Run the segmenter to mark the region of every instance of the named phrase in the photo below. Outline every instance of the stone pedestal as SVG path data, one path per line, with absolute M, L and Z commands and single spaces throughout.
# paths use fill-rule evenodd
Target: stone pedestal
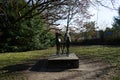
M 67 69 L 74 68 L 79 68 L 79 59 L 74 53 L 70 53 L 69 56 L 64 55 L 66 54 L 58 56 L 57 55 L 53 55 L 49 57 L 48 62 L 48 66 L 46 67 L 51 68 L 63 68 Z

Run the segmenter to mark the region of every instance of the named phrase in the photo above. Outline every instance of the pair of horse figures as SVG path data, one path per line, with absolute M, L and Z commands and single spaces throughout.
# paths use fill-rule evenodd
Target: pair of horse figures
M 62 35 L 59 30 L 58 32 L 57 30 L 56 35 L 56 47 L 57 51 L 56 49 L 56 55 L 60 55 L 67 54 L 65 55 L 69 56 L 69 48 L 71 40 L 70 35 L 68 31 L 64 34 L 64 36 L 62 36 Z

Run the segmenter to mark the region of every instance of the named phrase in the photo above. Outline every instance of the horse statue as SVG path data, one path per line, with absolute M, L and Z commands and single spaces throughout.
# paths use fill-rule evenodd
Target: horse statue
M 60 45 L 61 41 L 60 35 L 61 36 L 59 29 L 58 31 L 57 29 L 55 34 L 56 40 L 56 55 L 59 55 L 60 53 L 60 49 L 61 43 Z
M 71 41 L 71 38 L 69 32 L 68 32 L 64 34 L 64 40 L 61 44 L 62 55 L 63 54 L 67 54 L 65 55 L 69 56 L 69 49 Z M 65 51 L 66 48 L 66 53 Z
M 56 48 L 57 50 L 56 50 L 56 55 L 60 55 L 60 52 L 61 52 L 61 55 L 66 54 L 67 56 L 69 56 L 69 47 L 70 47 L 71 38 L 69 32 L 67 32 L 64 34 L 64 37 L 62 37 L 62 34 L 60 34 L 60 31 L 56 31 Z M 65 49 L 66 49 L 66 52 L 65 52 Z M 64 38 L 62 39 L 62 38 Z

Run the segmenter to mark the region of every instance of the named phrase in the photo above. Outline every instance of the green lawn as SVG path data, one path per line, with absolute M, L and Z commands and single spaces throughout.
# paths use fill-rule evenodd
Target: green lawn
M 30 62 L 35 59 L 38 59 L 42 56 L 49 56 L 50 54 L 55 52 L 55 49 L 53 48 L 48 48 L 50 49 L 42 50 L 31 51 L 23 52 L 17 52 L 3 53 L 0 54 L 0 68 L 2 68 L 6 66 L 18 64 L 26 63 Z
M 97 59 L 102 59 L 102 60 L 110 63 L 111 65 L 116 66 L 117 70 L 119 70 L 120 68 L 120 47 L 116 47 L 100 46 L 75 46 L 77 47 L 72 47 L 70 48 L 70 52 L 74 52 L 75 53 L 79 56 L 88 56 L 94 59 L 96 58 Z M 55 47 L 51 48 L 44 50 L 26 51 L 28 52 L 19 52 L 1 53 L 0 56 L 0 69 L 4 68 L 3 67 L 12 65 L 21 64 L 26 63 L 24 64 L 30 63 L 36 59 L 40 59 L 38 58 L 45 56 L 49 56 L 51 54 L 55 53 Z M 3 80 L 6 80 L 3 77 L 2 75 Z M 0 72 L 1 74 L 2 72 L 2 69 Z M 0 79 L 1 79 L 1 75 L 0 73 Z M 13 72 L 12 74 L 14 74 Z M 6 76 L 5 74 L 4 76 Z
M 120 69 L 120 47 L 105 46 L 82 46 L 80 47 L 73 47 L 71 48 L 71 52 L 75 52 L 78 56 L 83 55 L 90 56 L 88 57 L 92 57 L 95 58 L 93 59 L 98 58 L 110 63 L 110 64 L 115 66 Z
M 74 52 L 75 53 L 79 56 L 81 55 L 85 55 L 96 58 L 100 58 L 110 62 L 110 63 L 115 65 L 120 65 L 120 47 L 115 47 L 99 46 L 78 46 L 76 47 L 71 47 L 70 52 Z M 55 53 L 55 48 L 53 48 L 55 47 L 44 50 L 29 51 L 25 52 L 18 52 L 2 53 L 0 55 L 0 68 L 4 67 L 5 66 L 17 64 L 28 62 L 30 60 L 31 62 L 31 60 L 40 58 L 42 56 L 48 56 L 53 53 Z M 119 67 L 120 67 L 120 66 L 117 66 Z

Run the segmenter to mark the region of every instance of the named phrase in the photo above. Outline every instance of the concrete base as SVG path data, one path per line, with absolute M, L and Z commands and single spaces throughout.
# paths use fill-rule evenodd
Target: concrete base
M 66 69 L 71 68 L 79 68 L 79 59 L 74 53 L 70 53 L 69 56 L 63 55 L 58 56 L 56 55 L 52 55 L 48 60 L 48 66 L 46 67 L 51 68 L 68 68 Z

